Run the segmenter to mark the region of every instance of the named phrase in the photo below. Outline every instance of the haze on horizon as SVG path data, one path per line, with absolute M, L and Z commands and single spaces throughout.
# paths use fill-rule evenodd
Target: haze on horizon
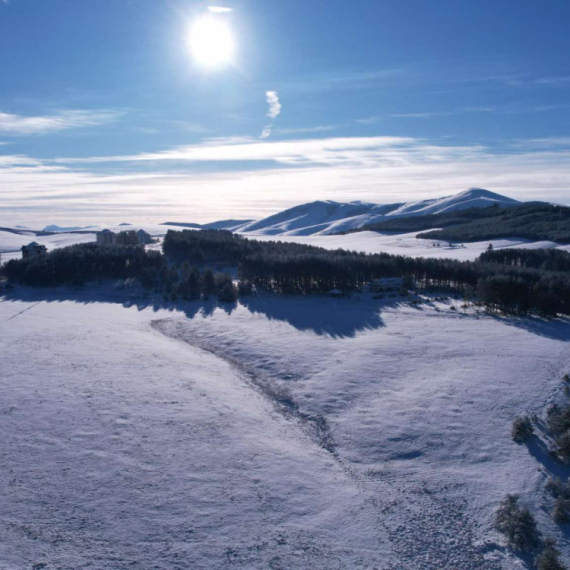
M 0 0 L 0 225 L 28 225 L 182 221 L 207 222 L 219 219 L 262 217 L 303 202 L 321 199 L 390 203 L 441 197 L 477 186 L 518 199 L 570 203 L 570 38 L 565 27 L 570 19 L 570 3 L 561 0 L 461 3 L 450 0 L 382 2 L 318 2 L 250 0 L 157 2 L 149 0 L 103 0 L 99 2 Z

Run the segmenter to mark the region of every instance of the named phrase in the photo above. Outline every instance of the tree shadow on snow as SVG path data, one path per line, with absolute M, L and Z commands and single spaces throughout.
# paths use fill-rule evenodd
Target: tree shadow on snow
M 545 470 L 550 476 L 566 480 L 570 474 L 570 468 L 556 460 L 551 454 L 547 443 L 541 438 L 535 435 L 526 443 L 529 453 L 543 466 Z
M 161 310 L 183 312 L 188 318 L 192 318 L 199 312 L 206 315 L 212 314 L 216 307 L 219 306 L 229 313 L 236 309 L 236 303 L 218 305 L 214 300 L 202 301 L 184 301 L 176 302 L 164 301 L 159 294 L 148 294 L 130 291 L 114 291 L 113 288 L 105 287 L 68 288 L 62 287 L 55 289 L 35 289 L 23 287 L 18 287 L 0 297 L 0 301 L 9 302 L 19 301 L 33 303 L 43 302 L 52 303 L 71 302 L 88 305 L 93 304 L 116 304 L 126 308 L 136 307 L 138 311 L 149 310 L 157 311 Z M 19 316 L 15 314 L 12 318 Z
M 265 295 L 244 297 L 237 303 L 219 303 L 214 296 L 208 300 L 192 301 L 165 301 L 160 294 L 150 294 L 142 290 L 119 290 L 112 286 L 104 286 L 79 288 L 63 287 L 55 289 L 36 289 L 24 287 L 17 287 L 0 298 L 4 301 L 43 302 L 53 303 L 64 302 L 73 302 L 83 304 L 94 304 L 98 303 L 115 304 L 128 308 L 136 307 L 140 311 L 144 310 L 182 312 L 187 318 L 192 319 L 199 313 L 203 318 L 212 315 L 217 308 L 230 315 L 241 305 L 253 314 L 261 314 L 272 320 L 283 321 L 301 331 L 311 331 L 319 335 L 328 335 L 335 338 L 354 337 L 359 331 L 372 330 L 385 326 L 379 312 L 378 304 L 345 298 L 337 299 L 321 296 L 296 297 L 292 296 Z
M 301 331 L 311 331 L 319 335 L 326 335 L 339 338 L 354 337 L 357 332 L 376 329 L 386 326 L 376 305 L 369 302 L 362 302 L 351 299 L 333 299 L 321 296 L 298 297 L 286 296 L 284 297 L 270 295 L 246 297 L 239 302 L 253 314 L 264 314 L 268 319 L 283 321 Z
M 548 319 L 535 316 L 524 316 L 524 317 L 497 315 L 491 315 L 494 319 L 504 324 L 525 330 L 528 332 L 554 340 L 558 340 L 566 342 L 570 342 L 570 319 L 566 317 Z

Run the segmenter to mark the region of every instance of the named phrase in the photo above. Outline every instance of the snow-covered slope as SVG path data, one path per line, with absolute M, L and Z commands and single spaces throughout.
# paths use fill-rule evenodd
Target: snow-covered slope
M 331 250 L 342 249 L 367 253 L 386 253 L 413 257 L 444 258 L 458 259 L 463 261 L 475 259 L 488 248 L 489 244 L 493 245 L 494 249 L 509 248 L 555 248 L 570 251 L 570 245 L 562 245 L 549 241 L 540 241 L 534 242 L 521 238 L 500 239 L 449 245 L 447 241 L 422 239 L 416 237 L 418 232 L 399 234 L 385 234 L 369 231 L 364 231 L 337 235 L 271 235 L 255 235 L 250 238 L 262 241 L 278 241 L 298 243 L 320 247 Z
M 241 233 L 259 235 L 300 235 L 329 234 L 359 228 L 369 224 L 379 222 L 388 218 L 437 214 L 474 207 L 485 207 L 497 204 L 503 206 L 515 205 L 521 203 L 513 199 L 479 188 L 472 188 L 459 194 L 442 198 L 415 202 L 388 204 L 376 204 L 357 201 L 346 203 L 330 201 L 318 201 L 300 205 L 263 219 L 238 226 L 233 230 Z
M 549 500 L 543 492 L 549 464 L 541 448 L 514 444 L 510 438 L 510 426 L 516 415 L 537 412 L 563 397 L 561 377 L 570 370 L 568 323 L 535 319 L 504 319 L 450 310 L 450 301 L 415 306 L 359 299 L 251 297 L 234 308 L 188 302 L 175 308 L 157 300 L 125 296 L 120 291 L 26 291 L 18 288 L 9 299 L 0 299 L 0 431 L 2 438 L 0 513 L 0 567 L 17 570 L 26 568 L 161 569 L 237 569 L 519 570 L 525 566 L 504 547 L 492 524 L 494 509 L 506 493 L 520 493 L 537 518 L 543 534 L 557 538 L 566 560 L 569 553 L 568 536 L 551 521 Z M 286 410 L 275 404 L 274 395 L 286 394 L 297 407 Z
M 245 224 L 252 222 L 254 220 L 243 220 L 229 219 L 227 220 L 222 220 L 214 222 L 200 225 L 204 229 L 224 229 L 234 231 Z

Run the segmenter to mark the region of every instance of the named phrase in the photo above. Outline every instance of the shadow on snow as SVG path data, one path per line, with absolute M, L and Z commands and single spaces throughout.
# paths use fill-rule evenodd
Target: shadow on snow
M 359 331 L 372 330 L 385 326 L 379 311 L 380 307 L 376 302 L 365 302 L 354 299 L 334 299 L 322 296 L 299 297 L 293 296 L 262 295 L 241 298 L 237 303 L 219 303 L 213 298 L 208 300 L 171 302 L 163 300 L 160 294 L 145 294 L 140 291 L 122 290 L 104 286 L 95 288 L 89 287 L 82 289 L 67 288 L 47 289 L 37 289 L 18 287 L 0 297 L 1 301 L 10 302 L 21 301 L 30 303 L 49 302 L 47 303 L 70 302 L 85 304 L 105 303 L 121 305 L 126 308 L 136 307 L 137 310 L 168 311 L 182 313 L 190 320 L 196 316 L 207 317 L 219 309 L 231 315 L 240 305 L 253 314 L 261 314 L 272 320 L 284 321 L 300 331 L 311 331 L 319 335 L 328 335 L 335 338 L 354 337 Z M 33 305 L 11 316 L 8 320 L 17 318 L 22 314 L 33 309 Z M 390 302 L 390 306 L 395 306 L 398 302 Z

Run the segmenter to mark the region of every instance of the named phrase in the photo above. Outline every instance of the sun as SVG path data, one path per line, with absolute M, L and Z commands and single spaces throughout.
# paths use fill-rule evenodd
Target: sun
M 218 67 L 229 64 L 232 60 L 234 52 L 234 40 L 232 32 L 229 26 L 218 18 L 209 15 L 200 17 L 191 26 L 189 32 L 189 45 L 192 56 L 198 64 L 208 67 Z

